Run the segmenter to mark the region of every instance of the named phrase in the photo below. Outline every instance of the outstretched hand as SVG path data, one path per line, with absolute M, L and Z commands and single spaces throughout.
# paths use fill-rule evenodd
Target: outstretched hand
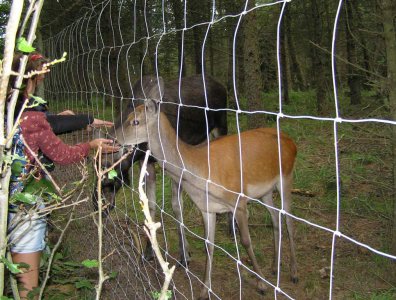
M 71 110 L 67 110 L 63 111 L 57 114 L 60 115 L 75 115 L 75 113 Z
M 95 128 L 104 126 L 105 127 L 110 127 L 114 126 L 114 123 L 113 122 L 97 119 L 95 118 L 93 122 L 89 125 Z
M 101 145 L 102 149 L 102 153 L 109 153 L 118 152 L 120 149 L 121 148 L 113 143 L 115 143 L 113 140 L 101 138 L 97 138 L 99 139 L 95 139 L 89 142 L 90 147 L 96 149 L 100 147 Z

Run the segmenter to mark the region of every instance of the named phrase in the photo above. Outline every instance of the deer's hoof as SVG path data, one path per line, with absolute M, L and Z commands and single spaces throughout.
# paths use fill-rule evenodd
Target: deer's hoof
M 291 276 L 291 281 L 295 284 L 297 284 L 299 282 L 299 278 L 296 276 Z
M 264 295 L 265 293 L 266 295 L 267 290 L 267 286 L 263 281 L 259 280 L 257 282 L 257 288 L 260 294 Z
M 205 289 L 206 290 L 202 291 L 199 297 L 199 298 L 196 299 L 198 300 L 207 300 L 209 299 L 209 295 L 207 290 Z
M 177 267 L 184 267 L 184 268 L 188 267 L 190 260 L 180 259 L 178 264 Z
M 189 264 L 191 260 L 191 254 L 189 251 L 187 256 L 185 256 L 183 255 L 180 259 L 178 264 L 177 267 L 184 267 L 186 268 Z
M 149 261 L 153 261 L 154 259 L 154 254 L 152 249 L 151 246 L 149 247 L 150 246 L 146 247 L 146 249 L 143 255 L 145 260 Z

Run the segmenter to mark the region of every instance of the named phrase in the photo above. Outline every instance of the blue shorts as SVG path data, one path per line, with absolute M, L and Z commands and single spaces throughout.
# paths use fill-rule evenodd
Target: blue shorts
M 8 243 L 10 247 L 11 252 L 16 253 L 31 253 L 40 251 L 44 250 L 46 244 L 45 242 L 47 227 L 46 217 L 39 216 L 36 212 L 32 216 L 24 214 L 9 213 L 8 220 L 8 232 L 9 236 Z

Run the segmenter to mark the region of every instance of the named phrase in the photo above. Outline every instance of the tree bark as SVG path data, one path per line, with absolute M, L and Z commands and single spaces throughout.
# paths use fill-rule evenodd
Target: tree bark
M 263 103 L 261 97 L 262 88 L 261 81 L 259 53 L 258 34 L 256 15 L 256 11 L 252 11 L 244 16 L 244 22 L 243 26 L 244 34 L 244 58 L 245 94 L 249 111 L 263 110 Z M 248 119 L 248 128 L 255 128 L 263 126 L 266 120 L 265 115 L 256 113 L 258 114 L 252 114 Z M 248 9 L 254 7 L 254 1 L 249 1 L 248 5 Z
M 208 34 L 208 41 L 209 55 L 209 59 L 210 75 L 213 76 L 214 76 L 214 55 L 213 42 L 214 30 L 212 29 Z M 210 18 L 211 18 L 212 10 L 212 6 L 210 2 L 208 2 L 207 13 L 209 17 Z
M 286 6 L 285 9 L 282 22 L 283 24 L 280 29 L 280 54 L 281 72 L 281 76 L 282 98 L 282 102 L 286 104 L 290 103 L 289 95 L 288 64 L 286 52 L 287 51 L 289 55 L 289 53 L 288 49 L 286 47 L 286 34 L 285 32 L 287 27 L 289 23 L 288 15 L 287 10 L 288 12 L 288 6 Z M 281 8 L 279 9 L 282 9 L 282 5 Z
M 292 88 L 296 88 L 299 90 L 304 90 L 305 86 L 303 77 L 300 65 L 297 59 L 295 47 L 294 42 L 292 37 L 291 24 L 291 19 L 290 14 L 291 6 L 287 6 L 284 16 L 285 20 L 284 21 L 284 27 L 288 52 L 288 55 L 290 59 L 290 71 Z
M 350 0 L 346 2 L 346 16 L 345 21 L 346 37 L 347 59 L 350 63 L 352 63 L 348 65 L 348 73 L 347 77 L 350 95 L 350 105 L 357 105 L 361 103 L 361 82 L 360 75 L 357 71 L 351 64 L 353 64 L 358 66 L 358 58 L 355 39 L 357 37 L 353 33 L 357 32 L 354 9 L 356 9 L 358 4 L 356 0 Z
M 390 106 L 391 119 L 395 121 L 396 119 L 396 36 L 395 23 L 396 5 L 393 0 L 382 0 L 381 2 L 383 30 L 384 30 L 383 35 L 385 41 L 386 49 L 387 71 L 387 82 L 386 87 L 387 87 Z M 394 208 L 393 225 L 391 235 L 392 239 L 391 244 L 391 250 L 392 254 L 396 254 L 396 125 L 391 125 L 392 129 L 392 143 L 393 165 L 393 202 Z
M 312 80 L 314 82 L 314 86 L 316 90 L 316 105 L 318 114 L 322 114 L 325 113 L 325 109 L 324 104 L 326 97 L 325 82 L 324 59 L 323 55 L 317 47 L 313 45 L 310 52 L 312 60 L 312 71 L 311 73 L 313 77 Z M 318 0 L 311 0 L 310 15 L 311 38 L 313 42 L 317 45 L 322 45 L 322 23 L 321 23 L 319 7 L 317 1 Z
M 193 34 L 193 40 L 194 56 L 195 74 L 202 74 L 202 42 L 203 42 L 201 26 L 195 26 L 192 28 Z M 189 6 L 191 23 L 189 26 L 191 26 L 202 22 L 202 16 L 200 12 L 207 7 L 202 7 L 202 3 L 198 1 L 191 1 Z
M 184 28 L 183 20 L 184 20 L 183 12 L 183 8 L 180 1 L 178 0 L 172 0 L 171 2 L 171 6 L 173 11 L 175 23 L 175 28 L 179 30 L 176 32 L 176 36 L 178 47 L 178 54 L 179 74 L 181 70 L 181 76 L 184 77 L 187 73 L 186 69 L 185 56 L 182 52 L 183 42 L 182 33 L 181 29 Z

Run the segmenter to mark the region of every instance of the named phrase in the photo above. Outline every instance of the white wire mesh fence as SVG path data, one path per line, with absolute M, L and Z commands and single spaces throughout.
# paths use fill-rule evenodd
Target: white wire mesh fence
M 299 171 L 305 164 L 312 165 L 310 171 L 326 178 L 332 191 L 326 200 L 315 200 L 293 195 L 293 210 L 285 209 L 283 196 L 278 198 L 276 207 L 269 207 L 281 217 L 278 226 L 280 230 L 277 267 L 274 275 L 270 266 L 274 256 L 270 220 L 266 215 L 266 205 L 259 199 L 251 199 L 249 206 L 252 243 L 264 276 L 254 271 L 237 237 L 228 237 L 224 218 L 220 216 L 214 247 L 215 253 L 209 289 L 211 299 L 258 299 L 262 296 L 255 291 L 254 278 L 269 286 L 267 298 L 344 298 L 349 287 L 352 273 L 371 266 L 373 260 L 395 261 L 396 256 L 370 235 L 387 234 L 380 228 L 387 225 L 371 216 L 364 217 L 351 213 L 350 206 L 353 201 L 345 191 L 355 189 L 353 165 L 349 165 L 345 154 L 357 139 L 365 139 L 368 135 L 350 136 L 349 128 L 354 126 L 363 131 L 377 132 L 376 142 L 378 147 L 370 145 L 370 153 L 380 153 L 389 142 L 380 132 L 387 132 L 396 122 L 382 118 L 366 117 L 350 118 L 341 113 L 336 61 L 339 18 L 344 2 L 340 0 L 334 13 L 331 52 L 328 57 L 332 76 L 332 112 L 323 117 L 301 111 L 291 112 L 283 102 L 281 48 L 280 37 L 285 7 L 295 3 L 287 1 L 260 2 L 253 7 L 246 1 L 242 10 L 232 14 L 221 13 L 221 1 L 211 1 L 208 15 L 197 22 L 188 13 L 186 0 L 182 2 L 181 17 L 171 13 L 171 4 L 165 1 L 104 1 L 99 4 L 86 7 L 79 18 L 61 31 L 45 41 L 44 48 L 50 58 L 60 56 L 65 50 L 68 54 L 68 62 L 52 70 L 46 85 L 46 95 L 53 109 L 65 108 L 91 113 L 97 118 L 115 120 L 119 117 L 119 111 L 129 103 L 140 100 L 140 87 L 133 84 L 147 74 L 165 78 L 165 87 L 169 79 L 181 79 L 185 71 L 189 72 L 185 59 L 192 60 L 191 45 L 194 28 L 200 28 L 203 35 L 200 57 L 202 74 L 199 78 L 205 84 L 206 73 L 226 83 L 228 74 L 215 65 L 229 59 L 232 67 L 232 84 L 227 108 L 229 131 L 240 135 L 247 118 L 257 114 L 275 117 L 277 131 L 293 128 L 292 135 L 299 149 L 299 155 L 294 176 L 301 187 L 315 190 L 315 182 L 304 183 L 305 171 Z M 150 299 L 163 280 L 161 272 L 155 262 L 146 260 L 142 255 L 145 245 L 142 220 L 137 192 L 138 167 L 134 166 L 130 169 L 131 181 L 122 178 L 124 185 L 117 194 L 114 208 L 105 219 L 104 230 L 105 234 L 104 253 L 110 254 L 105 261 L 107 272 L 117 272 L 117 276 L 106 283 L 103 297 L 107 299 Z M 177 194 L 185 204 L 181 223 L 173 216 L 170 201 L 170 180 L 160 167 L 166 162 L 158 161 L 156 218 L 163 224 L 160 246 L 171 265 L 180 265 L 173 278 L 172 289 L 175 299 L 196 299 L 203 284 L 203 277 L 208 240 L 204 233 L 200 212 L 182 192 L 179 184 Z M 270 59 L 276 61 L 278 81 L 278 104 L 275 110 L 264 109 L 249 111 L 238 88 L 238 34 L 247 15 L 254 13 L 275 13 L 277 7 L 276 56 Z M 69 235 L 70 243 L 79 245 L 82 258 L 96 255 L 95 223 L 89 218 L 82 218 Z M 290 216 L 296 225 L 297 260 L 300 282 L 296 284 L 290 282 L 288 240 L 284 224 L 285 216 Z M 193 259 L 187 267 L 179 264 L 177 230 L 181 225 L 186 231 Z M 234 22 L 233 41 L 222 38 L 220 34 L 230 20 Z M 213 40 L 220 45 L 230 44 L 231 53 L 212 52 Z M 179 108 L 185 106 L 181 91 L 183 87 L 180 80 L 176 86 Z M 380 167 L 372 168 L 373 173 L 390 172 L 388 167 Z M 82 216 L 90 213 L 93 208 L 89 205 L 81 209 Z M 318 158 L 312 157 L 310 146 L 317 147 Z M 68 169 L 57 170 L 59 177 L 69 173 Z M 323 145 L 314 140 L 319 137 L 327 139 Z M 367 203 L 379 200 L 369 194 Z M 365 153 L 364 144 L 356 153 Z M 76 135 L 72 138 L 85 139 L 84 135 Z M 368 221 L 370 229 L 362 230 Z M 376 287 L 378 278 L 370 282 Z M 384 150 L 384 157 L 389 157 L 390 153 Z M 194 169 L 182 171 L 194 174 Z M 206 104 L 209 97 L 204 89 Z M 315 128 L 306 134 L 307 128 Z M 281 178 L 280 184 L 281 190 L 284 183 Z M 231 191 L 243 196 L 243 192 Z M 324 163 L 329 169 L 321 168 Z M 202 109 L 211 110 L 208 105 Z M 387 174 L 384 181 L 390 180 Z M 175 23 L 182 26 L 174 28 Z

